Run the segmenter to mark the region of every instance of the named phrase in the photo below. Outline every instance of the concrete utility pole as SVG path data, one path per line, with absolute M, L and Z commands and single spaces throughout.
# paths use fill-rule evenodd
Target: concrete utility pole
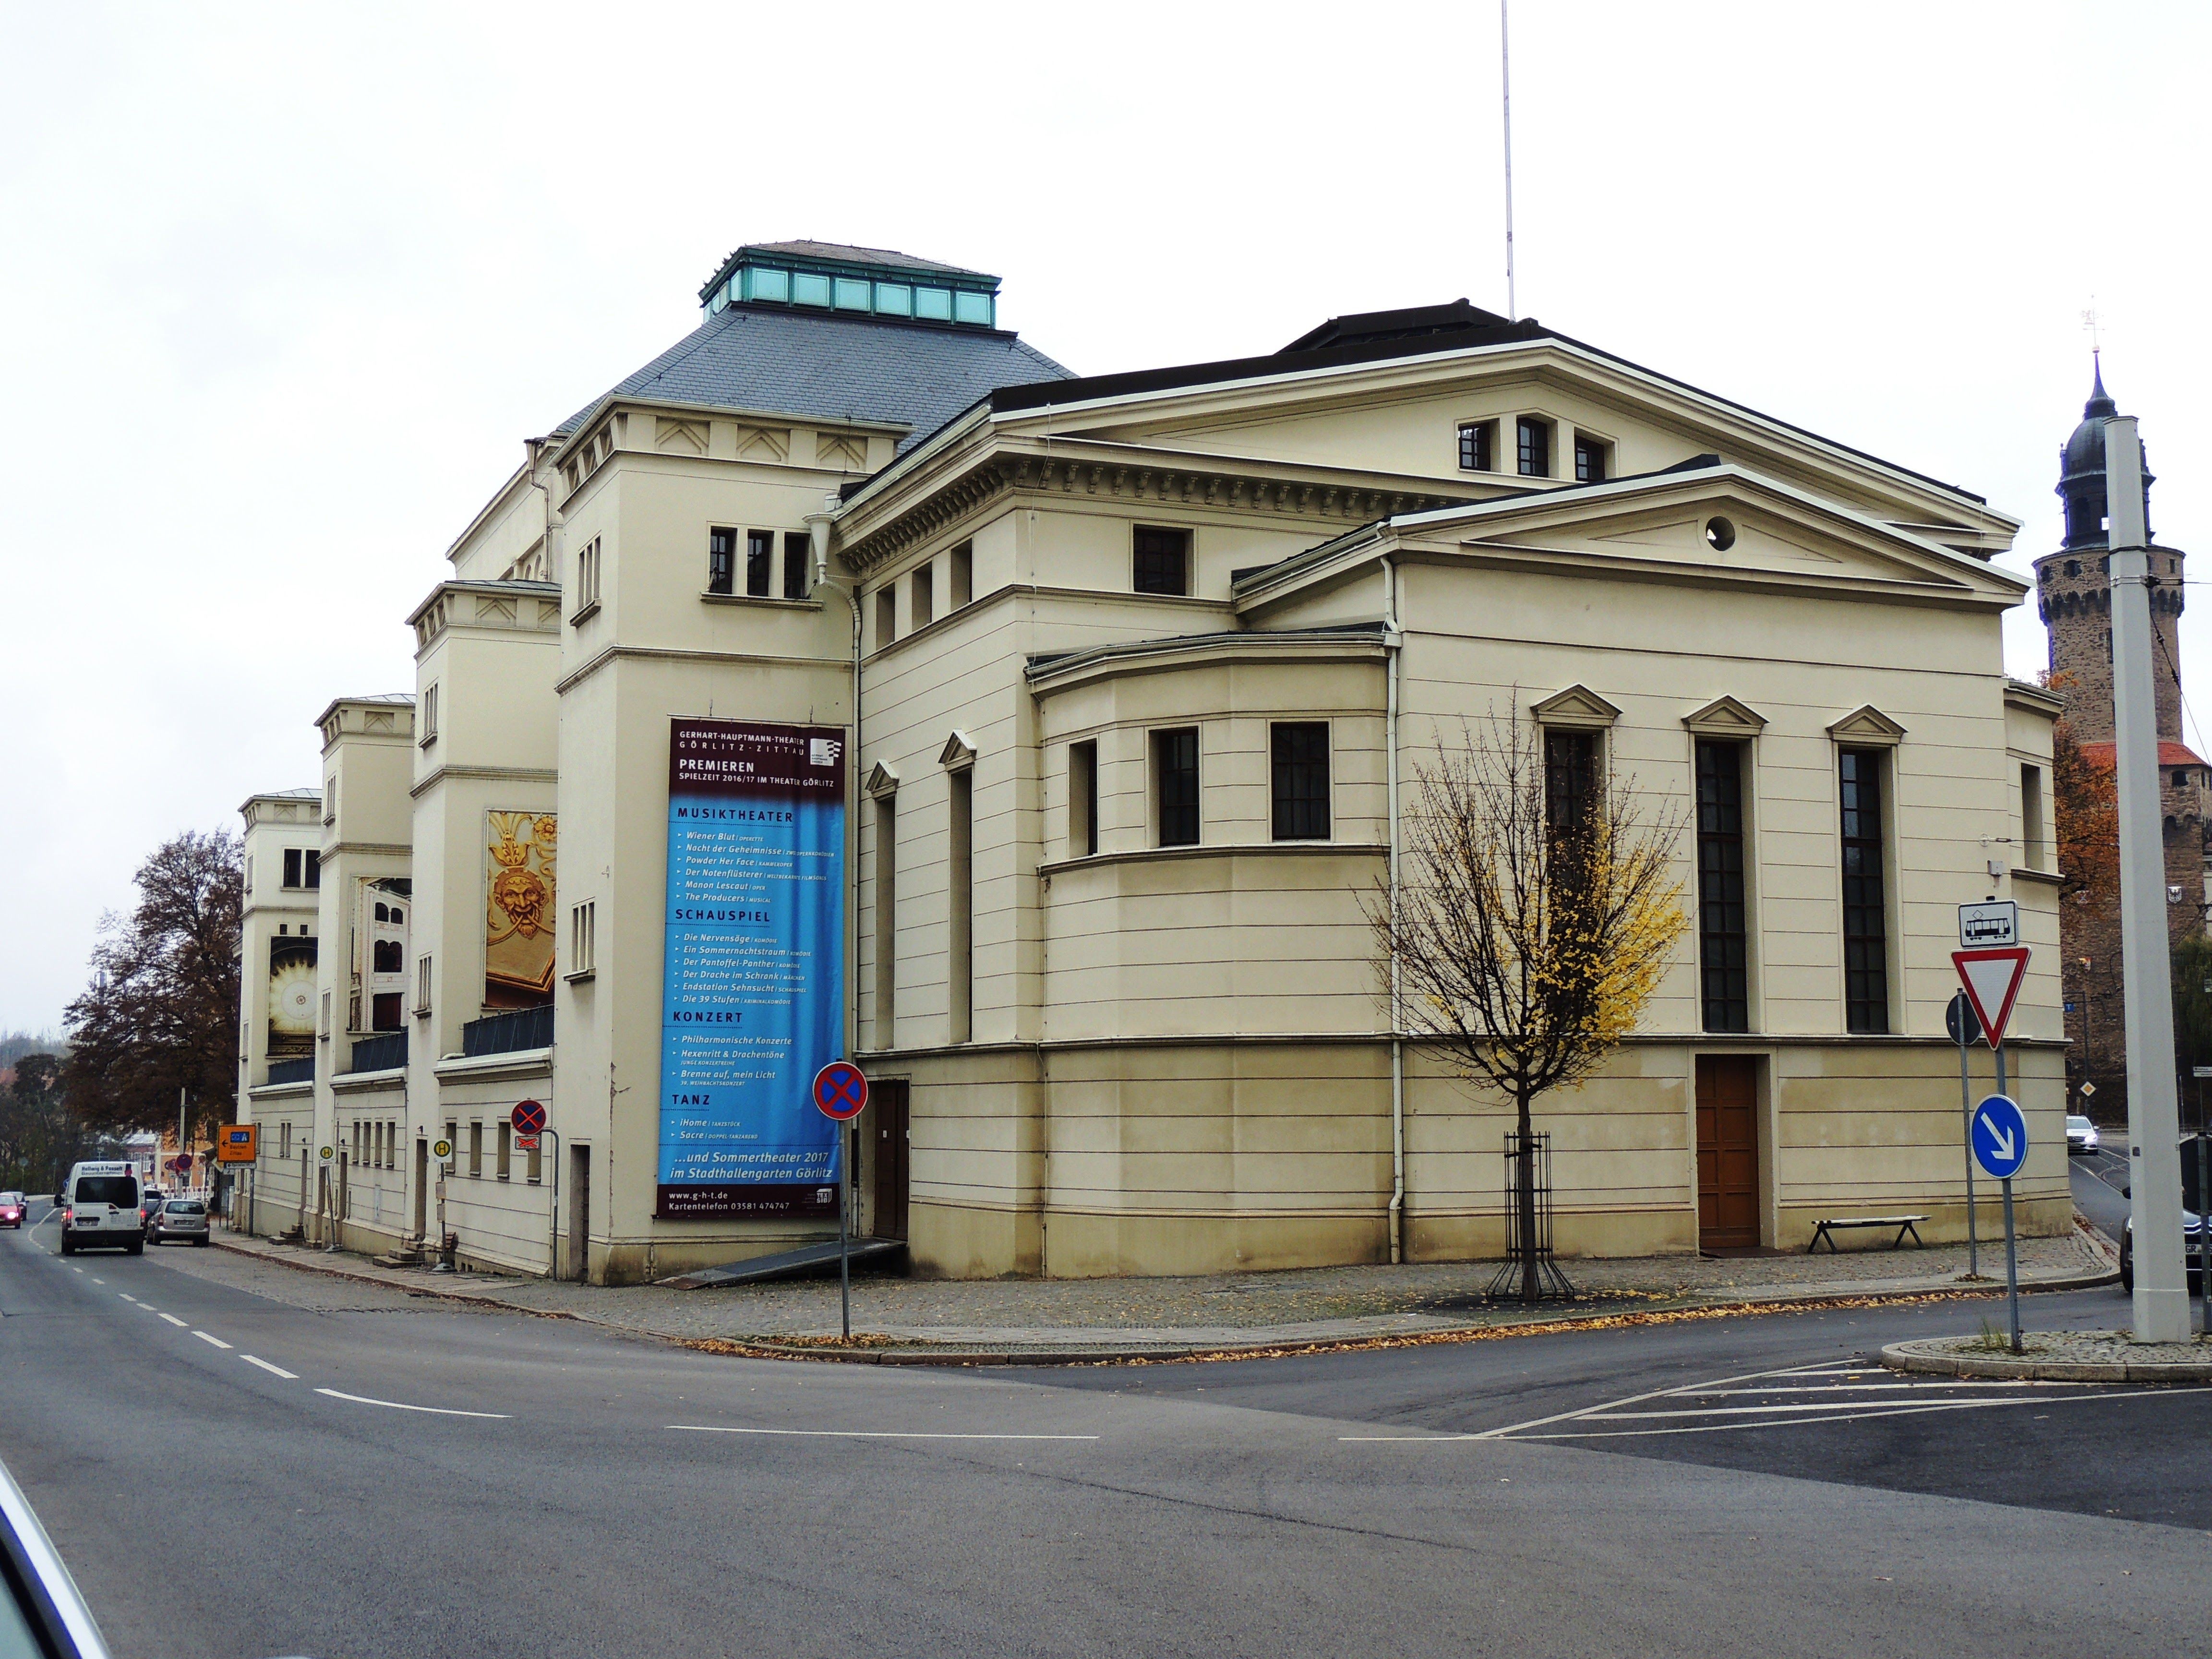
M 2177 1094 L 2166 915 L 2147 530 L 2137 428 L 2133 417 L 2111 417 L 2104 422 L 2121 877 L 2122 948 L 2130 1141 L 2130 1195 L 2134 1243 L 2133 1335 L 2140 1342 L 2187 1341 L 2192 1326 L 2184 1257 Z

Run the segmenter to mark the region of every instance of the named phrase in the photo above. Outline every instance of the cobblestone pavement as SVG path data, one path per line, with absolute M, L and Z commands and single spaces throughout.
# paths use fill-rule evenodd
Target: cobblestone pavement
M 1497 1263 L 1418 1263 L 1164 1279 L 944 1281 L 860 1275 L 852 1285 L 854 1337 L 880 1346 L 1085 1350 L 1309 1341 L 1521 1322 L 1526 1314 L 1482 1301 Z M 225 1256 L 244 1252 L 272 1264 L 343 1272 L 400 1291 L 460 1294 L 535 1313 L 572 1315 L 638 1332 L 678 1339 L 823 1339 L 839 1331 L 839 1292 L 835 1278 L 684 1291 L 654 1285 L 606 1287 L 377 1267 L 361 1257 L 286 1247 L 225 1232 Z M 1921 1293 L 1960 1289 L 1967 1264 L 1964 1245 L 1714 1258 L 1689 1255 L 1564 1262 L 1583 1300 L 1540 1313 L 1552 1318 L 1644 1305 L 1697 1305 L 1857 1294 Z M 2021 1243 L 2022 1283 L 2075 1281 L 2110 1272 L 2113 1262 L 2100 1243 L 2082 1232 Z M 1983 1272 L 2002 1273 L 2002 1249 L 1984 1249 Z

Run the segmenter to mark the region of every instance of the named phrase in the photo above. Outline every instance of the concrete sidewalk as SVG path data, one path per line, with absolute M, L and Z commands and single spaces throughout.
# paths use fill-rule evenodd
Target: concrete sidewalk
M 1044 1363 L 1251 1352 L 1407 1341 L 1468 1340 L 1540 1325 L 1706 1316 L 1780 1304 L 2001 1291 L 2002 1244 L 1982 1249 L 1983 1281 L 1967 1281 L 1966 1246 L 1727 1257 L 1670 1256 L 1563 1262 L 1580 1296 L 1531 1310 L 1482 1298 L 1497 1263 L 1432 1263 L 1340 1267 L 1176 1279 L 951 1281 L 862 1276 L 853 1281 L 853 1344 L 840 1341 L 838 1282 L 832 1278 L 687 1291 L 656 1285 L 596 1287 L 525 1278 L 382 1267 L 366 1259 L 219 1231 L 222 1248 L 302 1269 L 544 1316 L 574 1318 L 635 1334 L 725 1351 L 910 1364 Z M 2020 1253 L 2023 1288 L 2075 1290 L 2117 1281 L 2117 1255 L 2109 1240 L 2082 1222 L 2069 1237 L 2023 1240 Z

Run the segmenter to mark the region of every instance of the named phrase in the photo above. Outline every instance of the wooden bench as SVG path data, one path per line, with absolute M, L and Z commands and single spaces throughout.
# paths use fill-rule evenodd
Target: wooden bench
M 1835 1231 L 1874 1228 L 1896 1228 L 1897 1234 L 1890 1249 L 1901 1249 L 1905 1238 L 1910 1234 L 1917 1248 L 1925 1248 L 1917 1231 L 1917 1223 L 1930 1218 L 1923 1214 L 1859 1218 L 1831 1218 L 1818 1219 L 1808 1254 L 1814 1253 L 1825 1238 L 1832 1253 L 1838 1253 L 1838 1248 L 1832 1234 Z

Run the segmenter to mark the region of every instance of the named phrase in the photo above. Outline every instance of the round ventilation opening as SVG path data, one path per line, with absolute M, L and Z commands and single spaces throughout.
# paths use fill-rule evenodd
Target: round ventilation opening
M 1717 550 L 1724 551 L 1732 547 L 1736 539 L 1736 530 L 1732 522 L 1725 517 L 1717 516 L 1709 520 L 1705 527 L 1705 537 L 1710 546 Z

